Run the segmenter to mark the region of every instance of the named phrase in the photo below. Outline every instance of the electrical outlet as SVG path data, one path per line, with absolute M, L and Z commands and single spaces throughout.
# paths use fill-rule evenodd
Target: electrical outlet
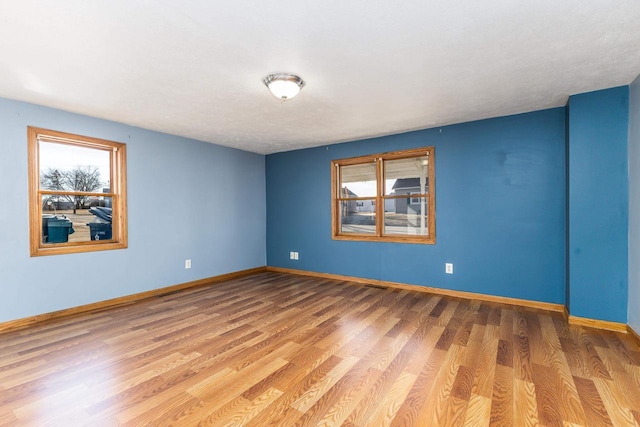
M 185 269 L 190 269 L 191 267 L 191 261 L 192 260 L 188 259 L 186 260 L 185 261 Z
M 294 251 L 291 251 L 290 254 L 290 259 L 293 260 L 297 260 L 299 259 L 299 255 L 298 252 Z
M 297 260 L 299 259 L 299 253 L 296 251 L 295 253 L 294 251 L 295 257 L 294 259 Z
M 453 274 L 453 263 L 445 263 L 445 272 L 448 274 Z

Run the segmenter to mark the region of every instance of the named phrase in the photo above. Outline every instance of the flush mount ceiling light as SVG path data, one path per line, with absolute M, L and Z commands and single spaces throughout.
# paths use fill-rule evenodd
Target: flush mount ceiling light
M 271 73 L 263 79 L 264 84 L 268 87 L 271 93 L 278 98 L 284 100 L 290 99 L 296 96 L 305 85 L 305 82 L 299 76 L 285 73 Z

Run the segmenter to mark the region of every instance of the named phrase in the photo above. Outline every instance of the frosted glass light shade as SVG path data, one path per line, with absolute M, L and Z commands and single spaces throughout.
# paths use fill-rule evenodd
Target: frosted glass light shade
M 305 82 L 298 76 L 290 74 L 278 73 L 273 73 L 265 77 L 263 81 L 273 95 L 278 98 L 284 100 L 290 99 L 296 96 L 304 86 Z

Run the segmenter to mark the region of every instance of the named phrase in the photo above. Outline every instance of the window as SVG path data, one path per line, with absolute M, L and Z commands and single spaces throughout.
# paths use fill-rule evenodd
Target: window
M 340 240 L 357 240 L 435 244 L 435 178 L 434 147 L 421 148 L 332 161 L 332 238 Z M 371 209 L 361 209 L 366 205 Z
M 127 248 L 126 161 L 126 144 L 54 131 L 28 127 L 30 228 L 30 244 L 31 256 L 62 254 Z

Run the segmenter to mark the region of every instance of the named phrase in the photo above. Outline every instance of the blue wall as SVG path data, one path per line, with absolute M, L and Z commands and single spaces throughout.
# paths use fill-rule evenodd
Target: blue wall
M 628 263 L 628 126 L 629 90 L 627 86 L 572 96 L 569 101 L 569 224 L 570 313 L 575 316 L 627 323 Z
M 559 108 L 525 114 L 316 148 L 268 155 L 266 161 L 267 193 L 267 265 L 414 284 L 564 304 L 565 301 L 565 108 Z M 331 240 L 330 160 L 431 145 L 435 146 L 437 243 L 433 245 L 337 241 Z M 444 274 L 444 262 L 454 262 L 454 275 Z M 299 251 L 299 261 L 289 260 L 289 251 Z
M 640 214 L 640 76 L 630 85 L 629 128 L 629 250 L 629 281 L 628 304 L 628 323 L 636 332 L 640 334 L 640 261 Z
M 572 96 L 568 107 L 267 156 L 263 156 L 29 104 L 0 99 L 0 125 L 4 131 L 0 159 L 0 291 L 0 322 L 11 320 L 254 267 L 267 265 L 415 284 L 570 305 L 572 315 L 622 322 L 628 321 L 636 330 L 640 330 L 640 272 L 627 258 L 639 253 L 633 242 L 640 226 L 635 218 L 640 205 L 637 186 L 627 183 L 627 158 L 632 179 L 640 169 L 639 80 L 631 86 L 631 109 L 628 87 Z M 36 126 L 128 143 L 129 246 L 126 250 L 29 258 L 26 126 Z M 333 241 L 331 237 L 330 186 L 330 160 L 335 159 L 430 145 L 436 146 L 436 197 L 437 245 Z M 444 274 L 444 262 L 454 262 L 455 275 Z M 300 253 L 299 261 L 288 260 L 292 249 Z M 186 258 L 194 260 L 192 270 L 183 269 Z
M 264 156 L 150 131 L 25 103 L 0 99 L 0 127 L 2 131 L 0 168 L 0 322 L 53 311 L 226 273 L 266 265 L 265 211 L 266 202 Z M 35 126 L 127 143 L 128 176 L 129 248 L 122 250 L 30 258 L 29 253 L 27 182 L 27 126 Z M 192 258 L 192 269 L 184 270 L 184 261 Z

